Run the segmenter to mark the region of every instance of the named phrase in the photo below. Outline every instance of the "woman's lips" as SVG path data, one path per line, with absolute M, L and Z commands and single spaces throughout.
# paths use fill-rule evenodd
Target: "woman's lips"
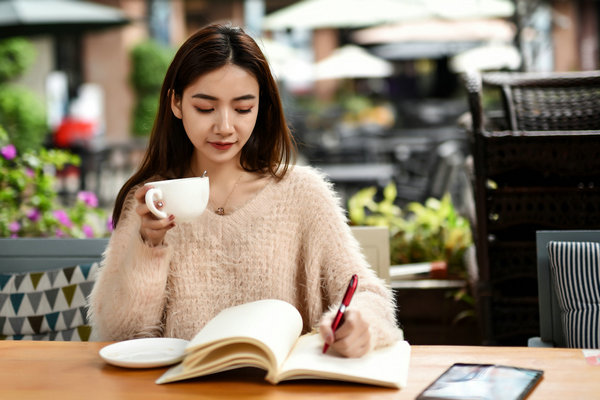
M 218 150 L 226 150 L 233 146 L 234 143 L 218 142 L 210 142 L 211 146 L 212 146 Z

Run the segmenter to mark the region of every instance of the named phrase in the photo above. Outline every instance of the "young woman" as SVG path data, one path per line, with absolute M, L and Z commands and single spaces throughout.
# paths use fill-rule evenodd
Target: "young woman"
M 343 355 L 351 357 L 361 356 L 373 348 L 389 344 L 402 336 L 396 326 L 394 303 L 390 292 L 369 268 L 347 224 L 344 213 L 331 187 L 316 170 L 305 166 L 292 166 L 296 148 L 285 120 L 277 87 L 264 56 L 252 38 L 236 27 L 212 25 L 199 30 L 181 46 L 167 72 L 162 88 L 158 113 L 142 166 L 125 184 L 118 195 L 114 213 L 114 230 L 96 283 L 90 298 L 90 319 L 98 339 L 115 340 L 156 336 L 191 338 L 223 308 L 265 298 L 276 298 L 289 302 L 299 310 L 303 318 L 305 332 L 317 327 L 326 342 Z M 162 179 L 200 176 L 205 170 L 210 178 L 209 208 L 194 222 L 175 224 L 172 218 L 156 219 L 145 204 L 146 182 Z M 352 274 L 359 275 L 358 289 L 345 315 L 345 323 L 333 334 L 330 324 Z

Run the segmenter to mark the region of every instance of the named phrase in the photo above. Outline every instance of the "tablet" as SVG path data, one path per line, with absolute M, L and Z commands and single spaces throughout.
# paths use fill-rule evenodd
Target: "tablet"
M 456 363 L 451 366 L 418 396 L 417 400 L 473 399 L 482 400 L 517 400 L 524 399 L 541 379 L 544 371 L 539 370 L 492 364 L 476 364 Z

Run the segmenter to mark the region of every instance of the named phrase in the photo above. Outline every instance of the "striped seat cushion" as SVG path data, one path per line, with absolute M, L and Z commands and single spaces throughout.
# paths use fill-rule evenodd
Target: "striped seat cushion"
M 86 308 L 87 298 L 92 289 L 98 267 L 96 262 L 47 271 L 5 274 L 0 272 L 0 340 L 43 340 L 88 341 L 91 333 L 91 329 L 87 322 Z
M 600 336 L 600 243 L 588 242 L 568 242 L 550 241 L 548 247 L 550 265 L 554 281 L 554 287 L 560 309 L 563 329 L 568 347 L 581 348 L 599 348 Z

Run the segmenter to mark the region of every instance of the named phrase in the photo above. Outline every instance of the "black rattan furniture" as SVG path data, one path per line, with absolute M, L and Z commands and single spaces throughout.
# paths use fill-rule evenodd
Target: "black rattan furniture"
M 482 75 L 472 74 L 465 77 L 472 122 L 470 134 L 474 164 L 473 181 L 476 215 L 473 228 L 476 245 L 478 275 L 475 288 L 484 344 L 526 345 L 528 337 L 539 335 L 539 320 L 537 286 L 535 232 L 539 230 L 600 229 L 600 71 L 580 73 L 558 74 L 492 73 Z M 495 97 L 499 106 L 496 110 L 486 105 Z M 486 107 L 481 106 L 484 97 Z
M 600 70 L 589 72 L 553 73 L 487 73 L 482 76 L 484 86 L 497 88 L 501 91 L 506 120 L 509 124 L 508 129 L 512 131 L 573 131 L 598 129 L 600 125 Z

